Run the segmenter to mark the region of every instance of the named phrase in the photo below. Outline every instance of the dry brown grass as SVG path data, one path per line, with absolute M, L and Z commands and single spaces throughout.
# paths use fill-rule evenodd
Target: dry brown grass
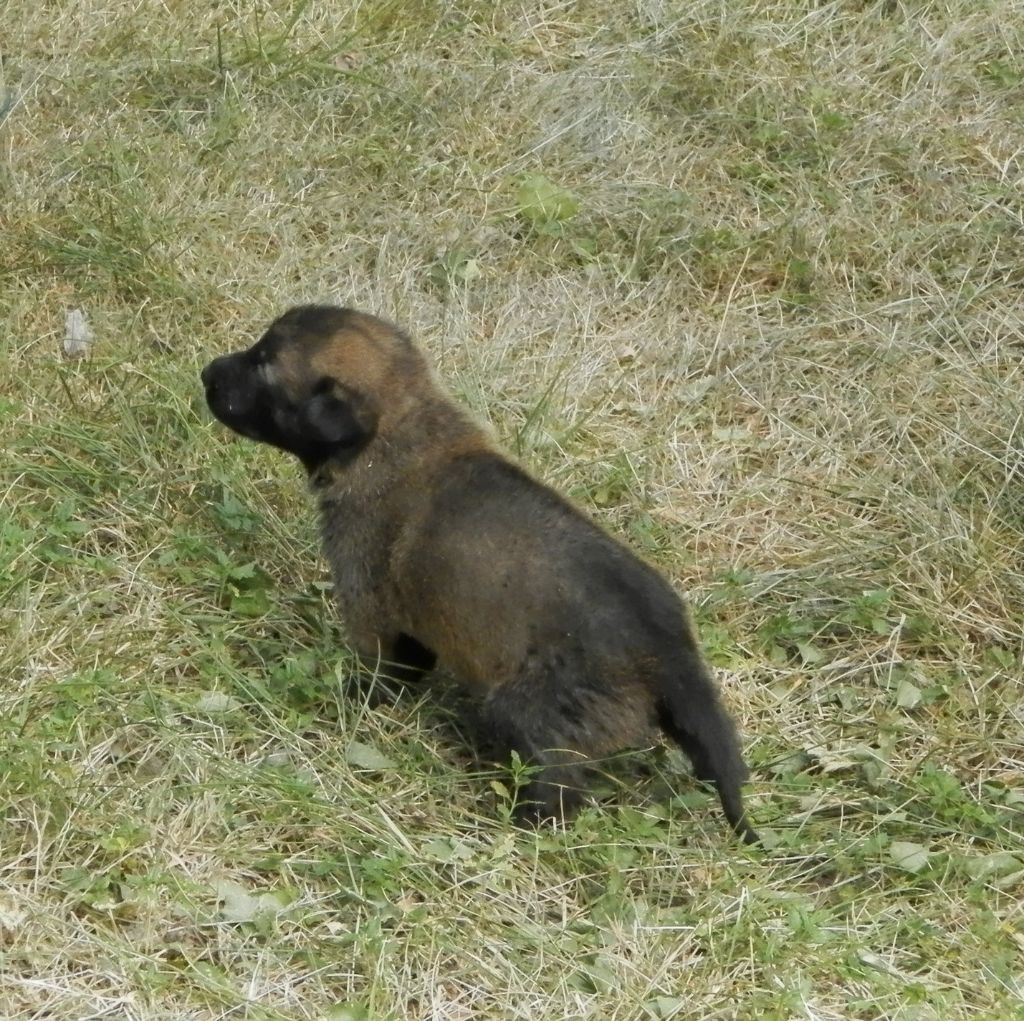
M 1006 1019 L 1021 1011 L 1024 525 L 1024 188 L 1024 15 L 1012 0 L 803 5 L 775 2 L 497 5 L 433 3 L 227 3 L 215 7 L 148 0 L 43 5 L 11 0 L 0 12 L 0 322 L 0 628 L 0 1016 L 13 1019 L 588 1018 Z M 398 319 L 422 340 L 455 390 L 532 466 L 652 558 L 688 591 L 756 767 L 751 801 L 771 848 L 751 854 L 735 845 L 675 754 L 657 749 L 610 764 L 607 790 L 570 830 L 530 836 L 511 830 L 436 687 L 370 706 L 352 688 L 298 473 L 275 454 L 234 441 L 204 415 L 195 372 L 206 357 L 245 342 L 285 305 L 310 298 L 343 301 Z M 539 173 L 577 198 L 576 215 L 541 223 L 523 213 L 522 175 Z M 59 354 L 66 307 L 84 307 L 97 339 L 91 359 L 65 364 Z

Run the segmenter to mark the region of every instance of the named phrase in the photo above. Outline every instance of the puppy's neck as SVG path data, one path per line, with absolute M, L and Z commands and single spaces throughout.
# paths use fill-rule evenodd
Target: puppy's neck
M 440 392 L 432 399 L 418 401 L 403 408 L 400 415 L 382 416 L 377 433 L 365 447 L 350 459 L 328 459 L 310 471 L 310 485 L 324 503 L 333 503 L 360 492 L 371 492 L 378 496 L 386 490 L 397 487 L 420 487 L 447 464 L 466 455 L 496 450 L 486 430 L 474 421 L 467 412 Z

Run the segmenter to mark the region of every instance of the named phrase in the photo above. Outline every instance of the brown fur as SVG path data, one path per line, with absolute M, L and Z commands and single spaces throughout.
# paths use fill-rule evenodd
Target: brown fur
M 479 696 L 490 735 L 540 770 L 525 792 L 525 812 L 541 817 L 569 813 L 580 799 L 587 759 L 645 743 L 657 726 L 667 731 L 692 759 L 699 778 L 716 784 L 730 822 L 746 841 L 757 840 L 742 807 L 740 787 L 746 773 L 732 727 L 699 653 L 680 600 L 660 576 L 548 488 L 523 473 L 436 383 L 425 360 L 404 334 L 380 319 L 345 309 L 308 305 L 281 316 L 251 350 L 217 359 L 203 371 L 210 407 L 224 422 L 246 435 L 292 451 L 304 461 L 319 500 L 324 548 L 333 571 L 336 597 L 352 643 L 364 661 L 405 676 L 431 667 L 436 659 Z

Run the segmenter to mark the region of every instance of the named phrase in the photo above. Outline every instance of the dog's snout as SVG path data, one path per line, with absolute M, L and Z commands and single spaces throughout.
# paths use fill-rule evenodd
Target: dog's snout
M 213 359 L 199 373 L 205 391 L 206 403 L 214 416 L 241 434 L 258 438 L 256 426 L 251 419 L 255 412 L 258 419 L 258 409 L 264 393 L 260 383 L 247 368 L 246 352 L 223 355 Z
M 205 366 L 201 372 L 201 380 L 204 386 L 208 389 L 216 389 L 218 382 L 223 376 L 223 371 L 227 361 L 231 357 L 222 355 L 214 359 Z

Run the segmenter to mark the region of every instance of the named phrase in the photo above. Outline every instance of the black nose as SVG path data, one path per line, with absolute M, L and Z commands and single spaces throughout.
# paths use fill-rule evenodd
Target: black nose
M 216 359 L 205 366 L 201 372 L 201 380 L 204 386 L 208 388 L 213 385 Z

